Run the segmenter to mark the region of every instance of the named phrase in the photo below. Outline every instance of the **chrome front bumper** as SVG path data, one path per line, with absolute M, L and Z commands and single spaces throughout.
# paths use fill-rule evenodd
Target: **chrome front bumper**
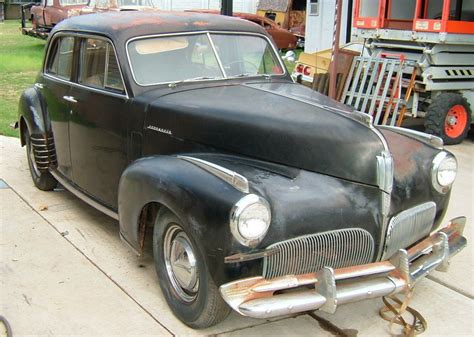
M 406 250 L 402 249 L 389 260 L 350 267 L 337 269 L 326 267 L 316 273 L 296 275 L 288 275 L 271 279 L 266 279 L 262 277 L 254 277 L 235 281 L 221 286 L 220 291 L 224 300 L 236 311 L 245 316 L 257 318 L 268 318 L 306 311 L 321 310 L 331 313 L 335 312 L 337 305 L 354 302 L 361 300 L 380 297 L 405 291 L 413 287 L 416 282 L 427 275 L 433 270 L 446 271 L 451 257 L 455 255 L 466 246 L 467 240 L 462 236 L 466 220 L 465 216 L 451 220 L 448 226 L 434 233 L 422 241 Z

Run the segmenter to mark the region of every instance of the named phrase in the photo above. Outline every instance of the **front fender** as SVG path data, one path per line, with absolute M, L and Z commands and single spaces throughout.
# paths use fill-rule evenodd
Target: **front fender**
M 121 178 L 119 186 L 118 204 L 121 235 L 135 250 L 139 251 L 139 218 L 142 208 L 149 203 L 156 202 L 167 208 L 171 211 L 192 230 L 196 240 L 200 240 L 209 270 L 216 280 L 222 280 L 222 267 L 227 248 L 227 244 L 233 240 L 229 228 L 229 216 L 231 208 L 244 194 L 219 178 L 198 167 L 186 161 L 173 156 L 152 156 L 135 161 L 124 172 Z

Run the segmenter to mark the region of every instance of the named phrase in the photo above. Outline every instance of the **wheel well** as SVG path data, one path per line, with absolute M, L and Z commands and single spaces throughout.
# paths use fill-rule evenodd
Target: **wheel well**
M 138 218 L 138 226 L 139 250 L 140 255 L 143 255 L 146 240 L 148 231 L 147 228 L 153 228 L 155 223 L 158 212 L 164 206 L 157 202 L 150 202 L 142 207 L 140 214 Z

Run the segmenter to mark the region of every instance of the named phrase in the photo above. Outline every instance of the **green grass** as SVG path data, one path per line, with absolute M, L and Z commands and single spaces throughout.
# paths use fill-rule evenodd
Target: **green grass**
M 10 128 L 9 125 L 16 121 L 18 109 L 18 101 L 22 91 L 32 85 L 41 66 L 45 41 L 27 36 L 22 35 L 20 31 L 20 20 L 7 20 L 3 23 L 0 23 L 0 135 L 14 136 L 18 136 L 18 131 Z

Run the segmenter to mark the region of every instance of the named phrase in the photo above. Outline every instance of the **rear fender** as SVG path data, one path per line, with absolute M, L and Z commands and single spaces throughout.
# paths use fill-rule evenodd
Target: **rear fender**
M 18 117 L 21 139 L 21 145 L 25 146 L 24 131 L 24 127 L 27 127 L 30 134 L 31 135 L 46 137 L 51 135 L 51 130 L 50 123 L 45 112 L 45 106 L 41 95 L 37 89 L 32 87 L 33 88 L 26 89 L 22 94 L 19 101 L 19 106 Z

